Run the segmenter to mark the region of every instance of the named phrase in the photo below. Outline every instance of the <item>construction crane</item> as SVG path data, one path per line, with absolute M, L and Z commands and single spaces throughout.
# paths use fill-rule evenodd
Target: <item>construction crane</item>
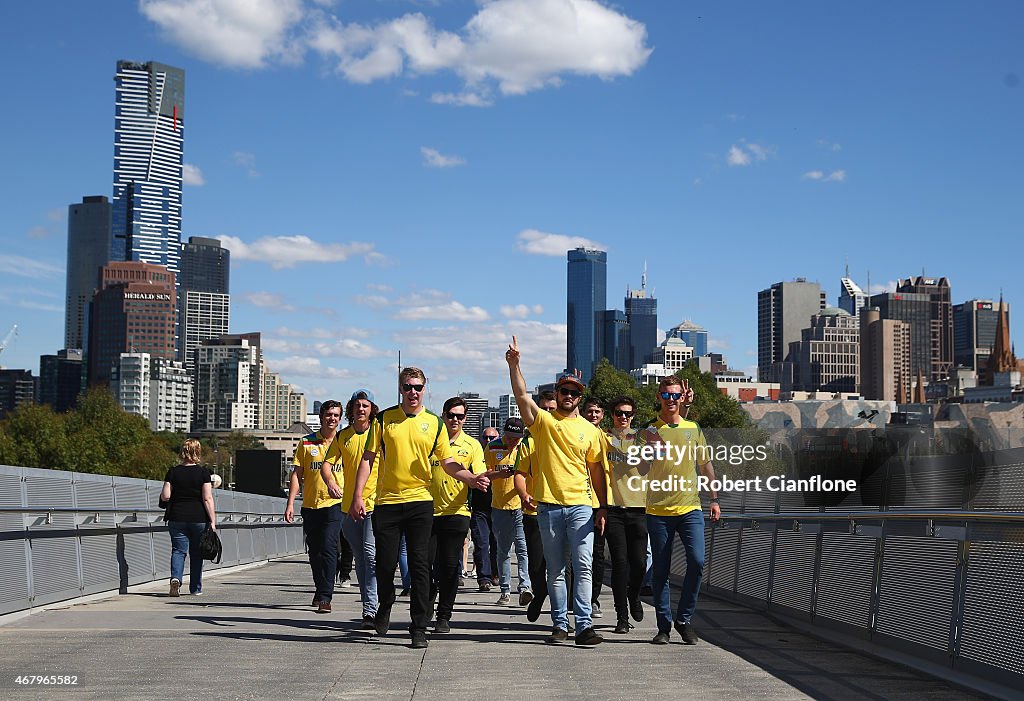
M 4 338 L 2 342 L 0 342 L 0 355 L 5 350 L 11 341 L 17 334 L 17 325 L 15 324 Z

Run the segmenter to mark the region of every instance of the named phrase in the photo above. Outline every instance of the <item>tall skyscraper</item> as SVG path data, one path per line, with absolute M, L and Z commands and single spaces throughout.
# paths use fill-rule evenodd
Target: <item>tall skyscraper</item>
M 838 300 L 838 307 L 846 311 L 855 318 L 859 318 L 859 311 L 866 303 L 867 296 L 857 283 L 847 276 L 841 279 L 841 291 Z
M 595 362 L 599 362 L 604 357 L 616 368 L 627 372 L 631 369 L 630 364 L 629 327 L 624 312 L 620 310 L 603 310 L 596 313 L 596 328 L 597 342 L 595 348 Z
M 264 369 L 260 344 L 260 333 L 233 334 L 203 341 L 198 348 L 196 369 L 194 430 L 216 430 L 257 429 L 260 425 L 261 393 Z
M 230 315 L 229 278 L 230 252 L 221 246 L 219 240 L 192 236 L 182 247 L 179 295 L 181 359 L 191 374 L 194 370 L 196 349 L 202 341 L 224 335 L 229 333 Z
M 826 307 L 826 297 L 817 282 L 809 282 L 802 278 L 798 278 L 791 282 L 780 282 L 758 292 L 758 382 L 778 382 L 783 362 L 792 342 L 802 340 L 802 330 L 809 325 L 811 316 L 817 314 Z
M 85 374 L 83 367 L 83 351 L 77 348 L 60 350 L 56 355 L 40 355 L 40 372 L 39 383 L 40 403 L 51 406 L 54 411 L 61 413 L 68 411 L 76 406 L 78 397 L 84 387 Z
M 903 292 L 888 292 L 870 296 L 867 306 L 878 308 L 880 319 L 903 321 L 910 326 L 910 374 L 915 377 L 919 371 L 927 382 L 932 376 L 931 313 L 931 298 L 926 294 Z M 910 396 L 909 383 L 906 388 L 906 396 Z
M 901 280 L 897 287 L 897 293 L 926 294 L 929 300 L 929 349 L 931 373 L 923 375 L 926 382 L 938 382 L 946 380 L 950 376 L 953 366 L 953 353 L 954 346 L 950 280 L 944 277 L 934 278 L 919 276 Z
M 792 364 L 792 372 L 786 372 L 784 377 L 792 379 L 792 387 L 782 386 L 783 391 L 794 390 L 812 392 L 854 393 L 858 391 L 860 370 L 860 328 L 858 319 L 843 309 L 830 307 L 812 316 L 808 327 L 801 331 L 801 340 L 791 343 L 787 358 L 787 365 Z
M 183 70 L 155 62 L 140 63 L 118 60 L 115 78 L 115 120 L 113 186 L 112 260 L 141 261 L 164 266 L 176 274 L 179 270 L 182 200 L 185 79 Z
M 87 196 L 79 203 L 68 205 L 68 227 L 66 273 L 65 332 L 64 347 L 70 349 L 85 349 L 87 345 L 88 306 L 96 289 L 101 267 L 111 261 L 111 233 L 112 207 L 106 196 Z
M 954 337 L 954 361 L 957 366 L 968 367 L 977 372 L 979 384 L 986 384 L 989 357 L 996 338 L 996 328 L 999 311 L 998 304 L 990 300 L 974 299 L 952 306 Z
M 475 438 L 479 439 L 483 426 L 484 416 L 489 407 L 488 399 L 480 397 L 479 393 L 465 392 L 460 392 L 458 396 L 466 402 L 466 407 L 467 413 L 465 422 L 463 426 L 463 431 Z
M 687 346 L 693 348 L 693 356 L 698 357 L 707 355 L 708 351 L 708 333 L 705 329 L 689 320 L 686 320 L 666 333 L 666 337 L 675 337 L 684 341 Z
M 860 332 L 860 393 L 866 399 L 890 401 L 908 401 L 911 383 L 911 325 L 904 321 L 881 318 L 880 310 L 869 305 L 862 308 L 859 320 Z
M 177 315 L 174 273 L 161 266 L 140 262 L 112 262 L 101 269 L 99 289 L 93 298 L 90 307 L 88 362 L 88 385 L 93 386 L 109 386 L 113 370 L 119 365 L 121 353 L 145 353 L 172 361 L 176 359 L 175 342 L 175 330 Z
M 629 370 L 638 368 L 646 363 L 650 362 L 654 349 L 658 345 L 657 322 L 657 300 L 646 290 L 646 263 L 642 275 L 642 282 L 640 290 L 631 290 L 627 288 L 624 304 L 625 314 L 629 329 Z
M 583 375 L 584 381 L 589 381 L 595 360 L 596 330 L 596 313 L 605 310 L 607 303 L 607 252 L 582 247 L 568 251 L 567 282 L 567 355 L 566 366 L 570 371 L 579 370 Z

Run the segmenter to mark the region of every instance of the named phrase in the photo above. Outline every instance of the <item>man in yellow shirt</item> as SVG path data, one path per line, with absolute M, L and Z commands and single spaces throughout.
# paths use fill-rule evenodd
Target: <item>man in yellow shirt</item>
M 515 337 L 506 353 L 512 389 L 524 423 L 530 429 L 534 444 L 534 497 L 538 503 L 537 511 L 547 566 L 547 584 L 551 603 L 553 628 L 548 643 L 560 643 L 568 640 L 568 626 L 564 552 L 570 553 L 575 588 L 574 611 L 577 645 L 596 645 L 604 641 L 592 626 L 591 606 L 593 538 L 595 526 L 603 532 L 606 515 L 606 487 L 603 466 L 603 443 L 600 431 L 579 415 L 578 408 L 586 385 L 574 374 L 566 373 L 556 381 L 558 408 L 552 413 L 541 411 L 528 392 L 520 367 L 520 352 Z
M 367 389 L 357 389 L 352 395 L 344 410 L 348 425 L 338 435 L 331 447 L 321 469 L 321 474 L 331 495 L 341 497 L 342 521 L 342 534 L 352 549 L 362 605 L 363 629 L 372 629 L 374 616 L 378 607 L 376 575 L 375 571 L 376 549 L 371 517 L 357 521 L 349 516 L 355 485 L 355 478 L 365 447 L 368 431 L 378 412 L 373 393 Z M 367 514 L 372 514 L 375 502 L 378 461 L 375 461 L 364 489 L 364 508 Z M 334 478 L 334 471 L 340 464 L 344 488 L 338 485 Z
M 440 418 L 425 409 L 422 398 L 427 379 L 421 369 L 408 366 L 399 375 L 400 404 L 383 411 L 371 425 L 359 469 L 349 514 L 354 519 L 360 520 L 366 517 L 363 491 L 371 472 L 371 466 L 380 453 L 375 507 L 372 516 L 376 545 L 376 569 L 379 603 L 374 622 L 376 633 L 383 636 L 389 630 L 391 610 L 395 599 L 394 572 L 398 560 L 401 536 L 405 535 L 411 578 L 410 608 L 412 647 L 419 649 L 428 647 L 426 628 L 429 621 L 430 583 L 429 541 L 433 519 L 433 499 L 430 492 L 432 470 L 430 460 L 434 456 L 446 472 L 473 488 L 486 489 L 490 481 L 483 475 L 475 475 L 453 459 L 447 430 Z
M 533 600 L 532 585 L 529 572 L 529 564 L 520 498 L 516 491 L 513 477 L 515 470 L 516 455 L 524 432 L 524 424 L 520 418 L 510 416 L 504 424 L 501 439 L 489 443 L 485 449 L 485 463 L 492 480 L 492 518 L 497 548 L 500 594 L 497 604 L 506 606 L 511 604 L 511 564 L 510 551 L 514 543 L 517 557 L 519 584 L 518 590 L 520 607 L 528 605 Z
M 716 479 L 703 433 L 696 423 L 682 418 L 681 411 L 692 403 L 694 394 L 688 384 L 675 376 L 668 376 L 659 382 L 659 419 L 642 434 L 646 444 L 657 452 L 648 473 L 650 483 L 674 482 L 678 488 L 669 490 L 648 488 L 646 499 L 647 524 L 653 555 L 652 583 L 657 617 L 658 633 L 651 642 L 666 645 L 670 640 L 670 632 L 673 624 L 685 644 L 696 644 L 698 639 L 691 621 L 694 613 L 705 562 L 704 519 L 697 487 L 697 469 L 710 480 Z M 676 615 L 672 616 L 668 578 L 672 560 L 673 538 L 678 533 L 686 555 L 686 569 Z M 713 522 L 719 520 L 721 513 L 717 492 L 710 492 L 710 517 Z
M 434 633 L 449 633 L 451 618 L 458 589 L 459 570 L 462 548 L 470 528 L 469 485 L 449 475 L 436 458 L 431 461 L 432 475 L 430 490 L 433 500 L 433 519 L 429 550 L 429 557 L 436 580 L 437 605 Z M 474 474 L 485 473 L 484 456 L 480 443 L 462 430 L 469 408 L 461 397 L 451 397 L 443 404 L 442 416 L 446 427 L 453 459 Z
M 312 574 L 316 589 L 312 602 L 318 613 L 331 613 L 337 564 L 342 515 L 339 499 L 331 496 L 321 474 L 321 467 L 336 435 L 341 418 L 341 403 L 333 399 L 323 402 L 320 409 L 321 429 L 302 438 L 295 450 L 289 484 L 289 493 L 285 513 L 285 520 L 292 523 L 294 501 L 301 485 L 303 493 L 301 514 L 303 528 Z

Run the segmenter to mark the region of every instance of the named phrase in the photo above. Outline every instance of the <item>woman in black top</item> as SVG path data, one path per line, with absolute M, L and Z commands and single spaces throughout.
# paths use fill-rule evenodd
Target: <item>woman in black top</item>
M 210 471 L 200 464 L 201 446 L 198 440 L 187 438 L 180 451 L 181 464 L 171 468 L 166 475 L 160 498 L 168 504 L 166 515 L 172 544 L 170 590 L 168 595 L 177 598 L 182 581 L 185 555 L 190 552 L 190 575 L 189 590 L 192 595 L 202 595 L 202 573 L 203 561 L 199 545 L 201 535 L 208 528 L 216 531 L 216 518 Z

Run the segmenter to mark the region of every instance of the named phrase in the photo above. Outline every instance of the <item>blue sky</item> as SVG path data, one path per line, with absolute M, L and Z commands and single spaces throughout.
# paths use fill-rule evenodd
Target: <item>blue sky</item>
M 710 330 L 712 347 L 740 370 L 756 365 L 756 291 L 797 275 L 821 282 L 834 304 L 845 263 L 861 285 L 881 289 L 922 271 L 951 278 L 954 302 L 1004 295 L 1015 308 L 1024 302 L 1019 240 L 1024 214 L 1024 96 L 1021 3 L 632 2 L 612 5 L 588 0 L 405 1 L 401 0 L 148 0 L 112 3 L 3 3 L 6 125 L 0 134 L 7 174 L 0 263 L 0 336 L 17 322 L 20 334 L 0 358 L 4 366 L 38 368 L 38 357 L 62 346 L 67 206 L 85 195 L 111 195 L 115 61 L 156 60 L 186 69 L 184 235 L 221 237 L 232 250 L 232 331 L 263 331 L 268 365 L 317 400 L 369 386 L 390 402 L 397 358 L 424 368 L 432 382 L 431 406 L 462 389 L 494 397 L 508 388 L 502 350 L 513 332 L 519 336 L 528 383 L 544 382 L 565 363 L 565 249 L 587 240 L 609 251 L 609 306 L 621 308 L 626 285 L 638 286 L 645 259 L 663 330 L 689 318 Z

